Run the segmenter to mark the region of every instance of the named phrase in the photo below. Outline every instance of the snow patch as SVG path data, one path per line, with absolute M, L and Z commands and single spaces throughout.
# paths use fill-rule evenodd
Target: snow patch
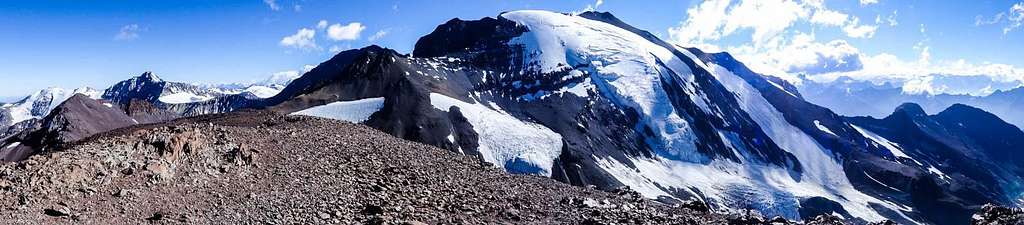
M 377 97 L 375 98 L 369 98 L 350 101 L 340 101 L 310 108 L 289 114 L 290 115 L 303 115 L 340 120 L 356 123 L 360 123 L 368 120 L 371 115 L 379 110 L 383 107 L 385 98 L 381 97 Z
M 877 134 L 856 125 L 851 124 L 849 125 L 859 132 L 865 137 L 873 141 L 874 146 L 878 147 L 880 146 L 890 151 L 893 156 L 898 157 L 906 158 L 911 160 L 920 165 L 924 165 L 905 153 L 900 146 L 896 143 L 892 142 Z
M 880 181 L 873 177 L 868 174 L 866 173 L 868 172 L 863 172 L 865 176 L 866 176 L 871 180 L 885 187 L 893 190 L 898 192 L 902 192 L 901 190 L 894 188 Z
M 203 96 L 197 95 L 193 93 L 187 92 L 179 92 L 181 93 L 176 93 L 162 96 L 157 99 L 161 102 L 171 104 L 182 104 L 187 103 L 200 102 L 210 100 L 214 98 L 213 96 Z
M 818 129 L 834 136 L 839 136 L 837 135 L 827 127 L 821 124 L 822 123 L 818 120 L 814 120 L 813 122 Z
M 560 135 L 541 125 L 520 120 L 508 114 L 491 109 L 481 103 L 468 103 L 437 93 L 430 93 L 431 104 L 436 108 L 446 112 L 453 106 L 458 107 L 461 112 L 472 125 L 473 129 L 479 136 L 478 150 L 485 161 L 492 163 L 502 168 L 506 168 L 507 163 L 524 162 L 536 168 L 542 176 L 550 176 L 553 163 L 561 152 L 562 140 Z
M 927 169 L 929 172 L 938 176 L 942 179 L 947 181 L 947 182 L 951 180 L 951 177 L 947 175 L 943 172 L 935 167 L 931 165 L 929 165 L 929 166 Z
M 244 92 L 246 92 L 250 93 L 259 98 L 269 98 L 274 96 L 278 94 L 282 89 L 277 89 L 269 87 L 263 86 L 252 86 L 245 89 Z

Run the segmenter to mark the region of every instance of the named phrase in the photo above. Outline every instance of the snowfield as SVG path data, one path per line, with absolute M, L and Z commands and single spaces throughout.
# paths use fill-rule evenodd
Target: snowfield
M 381 97 L 369 98 L 350 101 L 340 101 L 310 108 L 289 114 L 290 115 L 304 115 L 332 119 L 347 121 L 355 123 L 360 123 L 368 120 L 370 116 L 380 110 L 383 106 L 385 98 Z
M 479 103 L 468 103 L 437 93 L 430 93 L 431 104 L 436 108 L 446 112 L 453 106 L 458 107 L 460 111 L 472 125 L 473 129 L 479 136 L 479 145 L 478 150 L 485 161 L 492 163 L 499 167 L 508 169 L 505 165 L 519 161 L 526 163 L 538 170 L 541 175 L 550 176 L 553 163 L 561 152 L 562 146 L 562 140 L 561 136 L 548 128 L 538 124 L 522 121 L 504 112 L 493 110 Z
M 242 92 L 246 92 L 250 93 L 259 98 L 269 98 L 274 96 L 278 94 L 283 89 L 281 88 L 277 89 L 265 86 L 260 86 L 256 85 L 258 86 L 252 86 L 247 88 Z
M 922 164 L 911 157 L 904 152 L 900 146 L 896 143 L 890 141 L 872 132 L 858 126 L 851 124 L 849 125 L 859 132 L 865 137 L 873 141 L 873 146 L 880 146 L 890 151 L 892 155 L 896 157 L 900 157 L 910 159 L 914 161 L 918 164 Z
M 514 21 L 527 27 L 529 31 L 511 41 L 510 45 L 522 45 L 526 50 L 526 61 L 538 66 L 529 69 L 544 73 L 571 69 L 575 65 L 590 65 L 582 69 L 591 75 L 590 84 L 583 84 L 582 88 L 592 85 L 617 105 L 623 107 L 632 108 L 643 114 L 641 120 L 656 131 L 658 151 L 689 161 L 708 161 L 705 157 L 695 151 L 696 147 L 694 143 L 697 139 L 688 122 L 669 103 L 669 98 L 661 85 L 660 74 L 670 69 L 674 74 L 692 74 L 688 66 L 680 60 L 669 50 L 650 42 L 640 36 L 609 24 L 579 17 L 544 11 L 516 11 L 501 14 L 504 18 Z M 691 94 L 693 102 L 706 102 L 706 99 L 697 99 L 702 95 Z M 581 95 L 586 92 L 578 89 L 570 93 Z M 660 61 L 670 68 L 659 66 Z M 691 81 L 693 76 L 682 78 Z M 687 92 L 696 93 L 693 89 Z

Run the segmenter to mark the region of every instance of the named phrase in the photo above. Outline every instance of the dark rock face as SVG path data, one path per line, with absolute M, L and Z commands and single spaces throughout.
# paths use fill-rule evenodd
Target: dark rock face
M 1009 164 L 1016 164 L 1024 161 L 1024 152 L 1020 151 L 1024 145 L 1024 139 L 1020 139 L 1024 134 L 1019 128 L 1004 121 L 995 115 L 980 109 L 974 107 L 961 104 L 954 104 L 954 105 L 935 115 L 934 119 L 939 123 L 953 132 L 961 134 L 973 141 L 972 144 L 983 150 L 991 161 Z
M 146 72 L 141 75 L 118 83 L 107 89 L 102 96 L 102 98 L 118 104 L 127 104 L 134 99 L 147 101 L 150 102 L 157 102 L 167 83 L 155 75 L 151 72 Z
M 137 121 L 141 124 L 162 122 L 172 120 L 181 116 L 171 111 L 162 109 L 151 103 L 144 100 L 136 99 L 132 99 L 122 106 L 125 113 Z
M 927 115 L 918 104 L 902 104 L 892 115 L 881 119 L 862 117 L 849 118 L 850 121 L 894 142 L 914 161 L 906 160 L 904 164 L 920 168 L 918 173 L 889 177 L 890 183 L 904 184 L 914 204 L 932 221 L 944 224 L 961 224 L 967 222 L 976 209 L 987 203 L 1013 204 L 1022 192 L 1021 185 L 1024 175 L 1019 168 L 1018 161 L 1013 160 L 1024 139 L 1024 132 L 992 115 L 979 109 L 964 105 L 956 105 L 936 115 Z
M 840 215 L 844 217 L 851 217 L 851 215 L 839 204 L 833 201 L 819 197 L 810 197 L 812 198 L 805 199 L 800 202 L 801 207 L 800 209 L 801 219 L 808 221 L 812 220 L 821 215 Z

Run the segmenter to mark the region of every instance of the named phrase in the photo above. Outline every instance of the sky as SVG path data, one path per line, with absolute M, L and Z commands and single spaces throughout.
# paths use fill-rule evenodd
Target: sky
M 370 1 L 286 0 L 214 1 L 33 0 L 29 1 L 3 1 L 0 10 L 0 96 L 22 96 L 46 87 L 75 88 L 85 86 L 101 89 L 146 71 L 152 71 L 166 80 L 205 83 L 252 82 L 278 74 L 301 73 L 306 67 L 326 60 L 338 51 L 375 44 L 406 53 L 411 52 L 416 40 L 451 18 L 474 19 L 497 16 L 501 12 L 522 9 L 539 9 L 571 13 L 586 10 L 609 11 L 624 21 L 679 45 L 694 46 L 710 51 L 728 51 L 759 71 L 798 81 L 801 76 L 823 78 L 845 76 L 873 79 L 916 77 L 938 73 L 984 75 L 1002 79 L 1024 80 L 1022 53 L 1024 49 L 1024 4 L 1020 1 L 961 1 L 955 2 L 876 0 L 833 1 L 813 0 L 763 0 L 709 1 L 666 0 L 648 1 L 604 0 L 549 1 L 537 0 L 466 0 L 440 1 L 386 0 Z

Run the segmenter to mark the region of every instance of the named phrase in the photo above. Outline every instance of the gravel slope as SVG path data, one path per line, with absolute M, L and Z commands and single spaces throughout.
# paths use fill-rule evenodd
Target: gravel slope
M 473 159 L 433 147 L 401 140 L 362 125 L 307 117 L 287 117 L 265 112 L 241 112 L 229 114 L 182 119 L 163 124 L 138 126 L 118 130 L 87 139 L 65 150 L 32 157 L 24 162 L 0 164 L 0 221 L 15 224 L 69 223 L 100 224 L 178 223 L 219 224 L 363 223 L 372 224 L 462 223 L 567 224 L 723 224 L 743 219 L 695 211 L 687 207 L 668 206 L 643 199 L 630 190 L 613 193 L 567 185 L 544 177 L 509 174 Z

